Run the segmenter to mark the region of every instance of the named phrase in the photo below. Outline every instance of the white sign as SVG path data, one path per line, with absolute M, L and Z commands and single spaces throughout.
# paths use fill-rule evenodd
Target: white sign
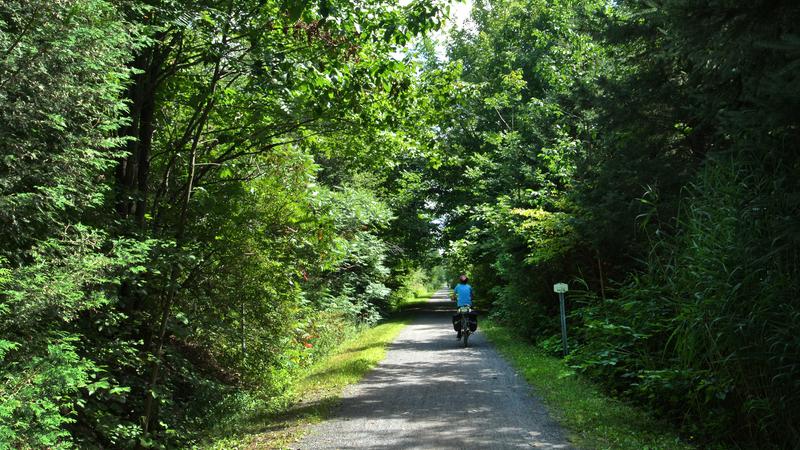
M 566 293 L 568 290 L 568 285 L 564 283 L 556 283 L 558 284 L 554 284 L 553 289 L 555 293 Z

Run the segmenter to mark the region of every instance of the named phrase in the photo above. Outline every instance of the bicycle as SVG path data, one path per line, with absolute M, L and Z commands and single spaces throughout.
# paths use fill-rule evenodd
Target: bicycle
M 463 342 L 463 347 L 468 347 L 468 342 L 470 334 L 472 334 L 477 327 L 477 319 L 473 325 L 471 318 L 474 314 L 470 306 L 460 306 L 457 311 L 460 316 L 460 321 L 461 339 Z

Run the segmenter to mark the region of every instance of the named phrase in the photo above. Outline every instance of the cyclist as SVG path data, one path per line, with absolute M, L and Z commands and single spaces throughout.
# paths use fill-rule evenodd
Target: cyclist
M 472 287 L 468 283 L 468 279 L 465 274 L 461 274 L 459 278 L 459 282 L 453 289 L 456 296 L 457 304 L 458 308 L 465 306 L 471 306 L 474 295 Z M 457 339 L 461 339 L 461 331 L 457 331 Z

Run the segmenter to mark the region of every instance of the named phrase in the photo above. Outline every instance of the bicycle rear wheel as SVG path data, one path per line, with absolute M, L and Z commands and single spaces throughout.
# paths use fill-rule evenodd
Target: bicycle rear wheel
M 463 341 L 463 346 L 466 347 L 468 346 L 468 339 L 471 332 L 469 326 L 469 321 L 467 313 L 462 311 L 460 307 L 459 311 L 461 316 L 460 319 L 462 337 Z
M 471 333 L 469 327 L 468 319 L 466 314 L 462 315 L 462 324 L 463 342 L 463 346 L 466 348 L 468 345 L 468 339 Z

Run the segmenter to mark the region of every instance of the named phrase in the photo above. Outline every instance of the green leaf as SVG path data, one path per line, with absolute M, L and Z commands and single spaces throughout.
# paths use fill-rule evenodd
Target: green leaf
M 308 0 L 285 0 L 281 8 L 286 11 L 288 15 L 289 20 L 293 22 L 299 20 L 308 4 Z

